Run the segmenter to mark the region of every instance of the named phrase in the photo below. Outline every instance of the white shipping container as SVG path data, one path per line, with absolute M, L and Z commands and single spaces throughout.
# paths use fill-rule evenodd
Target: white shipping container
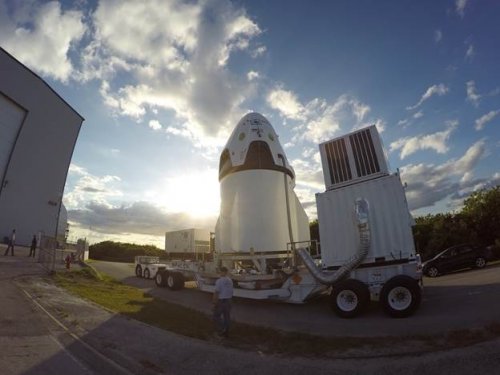
M 359 241 L 359 234 L 356 222 L 354 209 L 356 198 L 363 198 L 368 201 L 370 208 L 370 218 L 371 244 L 369 252 L 363 263 L 387 262 L 410 258 L 415 255 L 412 228 L 414 221 L 409 212 L 404 190 L 398 175 L 394 174 L 327 191 L 323 193 L 316 194 L 322 258 L 324 267 L 334 267 L 343 265 L 357 252 Z
M 182 253 L 186 254 L 207 253 L 210 251 L 210 231 L 202 229 L 191 228 L 189 229 L 167 232 L 165 234 L 165 249 L 167 253 Z

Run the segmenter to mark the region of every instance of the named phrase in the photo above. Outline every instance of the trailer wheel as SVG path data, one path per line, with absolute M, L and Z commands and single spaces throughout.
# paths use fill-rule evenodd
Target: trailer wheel
M 144 278 L 149 279 L 150 279 L 150 272 L 148 268 L 147 267 L 144 271 Z
M 137 265 L 135 271 L 136 276 L 140 278 L 142 278 L 142 269 L 141 265 Z
M 421 299 L 421 292 L 418 281 L 406 275 L 399 275 L 394 277 L 384 284 L 380 296 L 380 302 L 385 312 L 390 316 L 396 318 L 402 318 L 407 317 L 413 314 L 419 306 Z
M 166 285 L 166 281 L 168 273 L 168 271 L 158 271 L 156 275 L 155 276 L 155 284 L 159 287 L 165 287 Z
M 174 290 L 179 290 L 183 288 L 184 286 L 184 279 L 183 275 L 177 272 L 169 272 L 167 276 L 167 281 L 166 279 L 167 286 L 169 289 Z
M 361 281 L 353 279 L 348 279 L 333 285 L 331 296 L 331 304 L 332 308 L 337 315 L 343 318 L 352 318 L 358 315 L 365 310 L 370 300 L 370 294 L 367 286 Z

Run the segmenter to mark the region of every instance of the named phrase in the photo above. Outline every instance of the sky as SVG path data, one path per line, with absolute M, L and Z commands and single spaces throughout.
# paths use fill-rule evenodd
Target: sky
M 392 1 L 345 0 L 331 1 L 256 0 L 246 1 L 208 0 L 178 1 L 174 0 L 34 1 L 0 0 L 0 46 L 38 74 L 85 118 L 70 164 L 63 200 L 68 212 L 71 239 L 86 238 L 92 243 L 107 240 L 152 244 L 164 248 L 164 232 L 194 227 L 214 230 L 220 206 L 218 167 L 220 154 L 234 126 L 244 114 L 254 110 L 266 116 L 273 126 L 296 173 L 296 192 L 311 220 L 316 218 L 315 194 L 325 190 L 318 144 L 373 123 L 380 130 L 392 173 L 399 169 L 413 216 L 460 210 L 464 199 L 474 191 L 500 184 L 500 2 L 492 0 Z

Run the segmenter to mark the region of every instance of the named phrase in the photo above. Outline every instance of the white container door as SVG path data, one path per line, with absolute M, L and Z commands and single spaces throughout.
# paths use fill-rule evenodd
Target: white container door
M 3 183 L 4 176 L 9 160 L 12 151 L 20 129 L 24 119 L 26 111 L 4 96 L 5 95 L 0 94 L 0 183 Z

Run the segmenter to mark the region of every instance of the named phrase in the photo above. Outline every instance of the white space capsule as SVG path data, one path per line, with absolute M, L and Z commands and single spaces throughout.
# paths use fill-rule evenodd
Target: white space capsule
M 216 251 L 224 253 L 273 252 L 287 250 L 287 243 L 310 240 L 308 218 L 294 191 L 295 183 L 295 172 L 288 162 L 282 147 L 273 128 L 267 119 L 259 113 L 249 113 L 240 120 L 231 135 L 220 157 L 219 174 L 221 201 L 220 213 L 216 226 Z

